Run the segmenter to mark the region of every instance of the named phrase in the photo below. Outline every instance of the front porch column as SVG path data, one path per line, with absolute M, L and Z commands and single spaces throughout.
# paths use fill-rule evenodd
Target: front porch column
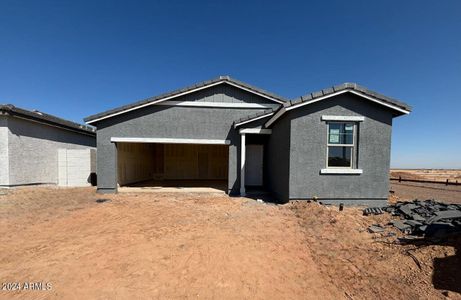
M 244 133 L 242 133 L 241 136 L 241 160 L 240 186 L 240 194 L 242 197 L 246 195 L 245 188 L 245 169 L 246 149 L 246 137 Z

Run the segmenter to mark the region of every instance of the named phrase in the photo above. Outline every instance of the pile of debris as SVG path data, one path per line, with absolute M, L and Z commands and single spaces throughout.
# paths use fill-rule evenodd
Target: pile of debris
M 399 216 L 401 220 L 392 220 L 390 224 L 407 234 L 415 235 L 434 236 L 438 236 L 458 231 L 461 231 L 461 204 L 447 204 L 431 200 L 419 201 L 421 200 L 415 200 L 411 202 L 398 202 L 395 204 L 380 208 L 376 207 L 368 208 L 363 211 L 364 215 L 375 215 L 387 212 L 395 216 Z M 380 232 L 379 225 L 372 225 L 375 227 L 369 229 L 370 232 Z

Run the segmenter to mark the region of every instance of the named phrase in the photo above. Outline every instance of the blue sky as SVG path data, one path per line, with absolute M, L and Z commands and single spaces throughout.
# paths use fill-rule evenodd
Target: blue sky
M 394 120 L 392 147 L 392 167 L 461 168 L 461 1 L 273 1 L 93 1 L 17 1 L 1 0 L 0 8 L 0 103 L 11 103 L 21 107 L 39 110 L 79 122 L 86 116 L 114 107 L 222 75 L 228 75 L 289 98 L 295 97 L 343 82 L 355 82 L 408 103 L 415 108 L 412 114 Z

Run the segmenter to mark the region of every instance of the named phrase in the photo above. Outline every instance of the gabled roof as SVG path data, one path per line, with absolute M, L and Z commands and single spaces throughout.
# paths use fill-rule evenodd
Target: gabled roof
M 246 116 L 237 120 L 235 120 L 233 124 L 235 128 L 244 124 L 250 123 L 254 121 L 272 116 L 277 110 L 278 109 L 269 109 L 262 112 L 261 112 Z
M 387 107 L 395 111 L 396 116 L 411 113 L 411 107 L 407 104 L 370 90 L 355 83 L 343 83 L 343 84 L 320 90 L 284 103 L 284 104 L 265 124 L 266 128 L 272 124 L 287 111 L 303 106 L 307 105 L 344 93 L 349 92 L 359 96 L 365 99 Z
M 214 86 L 221 84 L 228 84 L 249 92 L 260 96 L 279 104 L 284 104 L 287 100 L 279 96 L 256 87 L 234 79 L 228 76 L 219 76 L 221 77 L 206 81 L 187 87 L 157 96 L 152 97 L 130 104 L 113 109 L 87 117 L 83 120 L 89 124 L 134 110 L 147 106 L 156 104 L 165 101 L 190 93 Z
M 17 107 L 11 104 L 2 104 L 0 107 L 0 115 L 3 114 L 19 117 L 32 121 L 39 122 L 44 124 L 82 133 L 89 135 L 94 136 L 96 135 L 94 127 L 83 125 L 51 115 L 36 110 L 32 111 L 28 110 Z

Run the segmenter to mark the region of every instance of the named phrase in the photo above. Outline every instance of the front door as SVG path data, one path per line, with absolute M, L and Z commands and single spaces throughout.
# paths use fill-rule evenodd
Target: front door
M 250 186 L 263 186 L 263 145 L 246 145 L 245 176 L 245 185 Z

